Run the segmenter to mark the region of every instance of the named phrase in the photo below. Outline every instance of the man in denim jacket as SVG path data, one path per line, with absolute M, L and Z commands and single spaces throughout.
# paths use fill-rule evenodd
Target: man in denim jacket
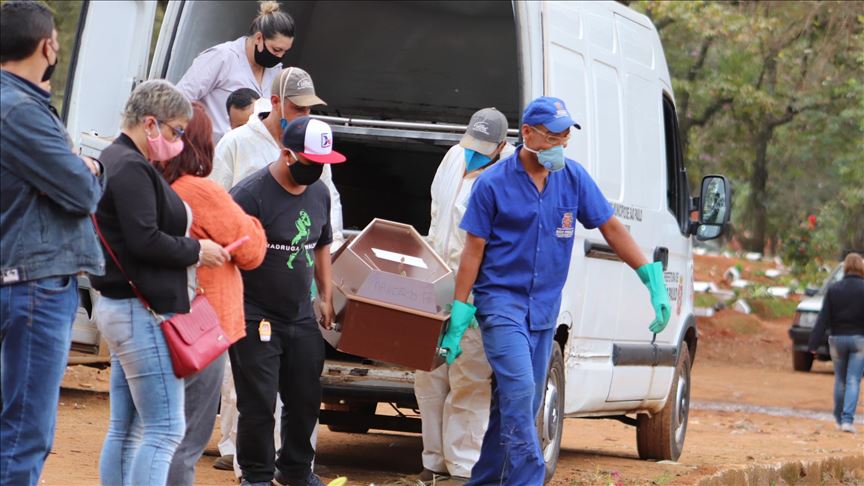
M 52 14 L 41 2 L 6 1 L 0 7 L 0 404 L 0 484 L 33 485 L 37 483 L 52 442 L 61 382 L 70 346 L 72 325 L 78 303 L 76 273 L 104 273 L 103 255 L 88 216 L 94 211 L 102 195 L 105 181 L 99 161 L 76 156 L 72 151 L 63 124 L 49 109 L 49 93 L 38 86 L 49 79 L 57 62 L 59 46 Z

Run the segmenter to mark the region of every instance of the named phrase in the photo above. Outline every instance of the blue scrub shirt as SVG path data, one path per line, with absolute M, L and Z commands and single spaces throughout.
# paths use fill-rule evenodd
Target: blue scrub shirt
M 483 172 L 476 182 L 460 227 L 468 233 L 486 240 L 485 252 L 473 290 L 474 302 L 480 316 L 498 315 L 519 322 L 527 322 L 530 330 L 544 330 L 553 328 L 560 308 L 561 294 L 568 273 L 573 244 L 576 219 L 587 229 L 596 228 L 610 219 L 614 210 L 591 177 L 579 163 L 567 158 L 565 169 L 549 173 L 545 188 L 540 193 L 518 159 L 521 144 L 512 155 Z

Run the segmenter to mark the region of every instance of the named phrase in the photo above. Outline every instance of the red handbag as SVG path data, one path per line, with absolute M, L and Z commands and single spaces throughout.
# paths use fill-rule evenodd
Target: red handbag
M 155 312 L 124 270 L 100 230 L 94 214 L 91 219 L 102 242 L 112 259 L 129 283 L 131 288 L 144 307 L 159 321 L 169 349 L 174 373 L 178 378 L 183 378 L 202 370 L 231 346 L 221 327 L 215 311 L 200 289 L 191 304 L 190 312 L 185 314 L 177 314 L 168 319 Z
M 190 312 L 186 314 L 177 314 L 170 318 L 161 322 L 161 327 L 167 342 L 175 375 L 180 378 L 190 375 L 202 370 L 226 350 L 230 344 L 221 327 L 216 312 L 203 294 L 199 294 L 192 300 Z

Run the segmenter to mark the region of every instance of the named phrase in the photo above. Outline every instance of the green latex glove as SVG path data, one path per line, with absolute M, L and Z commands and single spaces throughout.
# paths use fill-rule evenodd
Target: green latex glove
M 655 311 L 655 318 L 648 328 L 655 334 L 662 332 L 665 328 L 671 316 L 671 305 L 665 281 L 661 262 L 653 262 L 642 266 L 635 271 L 640 279 L 649 289 L 652 305 Z
M 454 299 L 451 310 L 450 324 L 441 342 L 441 347 L 447 350 L 446 359 L 448 365 L 452 364 L 455 360 L 462 352 L 460 344 L 462 338 L 466 330 L 473 320 L 477 308 L 472 305 Z

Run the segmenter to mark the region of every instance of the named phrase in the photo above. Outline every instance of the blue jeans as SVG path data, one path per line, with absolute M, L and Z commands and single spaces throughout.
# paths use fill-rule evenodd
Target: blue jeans
M 103 484 L 114 486 L 165 486 L 172 458 L 184 435 L 185 429 L 184 406 L 184 381 L 174 375 L 168 347 L 158 322 L 137 299 L 112 299 L 103 297 L 98 300 L 94 311 L 97 326 L 108 344 L 111 355 L 110 398 L 110 424 L 100 457 L 100 477 Z
M 47 278 L 0 287 L 0 408 L 0 485 L 36 485 L 52 444 L 61 382 L 66 365 L 71 341 L 71 331 L 78 303 L 77 279 L 73 275 Z
M 829 337 L 829 346 L 835 373 L 834 400 L 834 416 L 837 424 L 852 424 L 858 400 L 862 377 L 864 373 L 864 335 L 840 335 Z
M 480 319 L 484 348 L 493 372 L 492 393 L 489 424 L 483 440 L 479 459 L 472 470 L 469 485 L 475 486 L 490 485 L 543 486 L 545 474 L 545 463 L 541 451 L 535 422 L 543 397 L 553 341 L 554 329 L 539 331 L 529 331 L 527 323 L 519 323 L 497 316 L 487 316 Z

